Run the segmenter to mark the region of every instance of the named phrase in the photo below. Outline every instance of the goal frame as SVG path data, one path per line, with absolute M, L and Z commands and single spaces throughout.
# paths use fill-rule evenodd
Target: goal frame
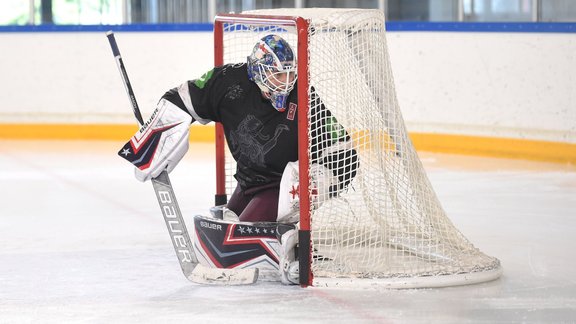
M 266 25 L 272 23 L 278 26 L 296 27 L 297 39 L 297 51 L 298 63 L 297 68 L 298 80 L 297 84 L 299 113 L 297 122 L 298 130 L 299 184 L 309 184 L 309 158 L 308 154 L 309 144 L 308 132 L 309 78 L 308 60 L 309 56 L 308 47 L 308 31 L 310 22 L 302 17 L 296 16 L 280 16 L 240 14 L 220 14 L 215 17 L 214 24 L 214 66 L 220 66 L 224 64 L 224 23 L 249 23 L 253 25 Z M 310 230 L 311 226 L 311 219 L 310 198 L 308 192 L 308 185 L 304 186 L 300 185 L 299 190 L 300 217 L 299 230 L 299 244 L 298 248 L 299 260 L 299 282 L 302 287 L 312 286 L 313 274 L 311 270 L 312 255 L 311 236 Z M 215 201 L 216 205 L 222 205 L 227 202 L 225 164 L 225 151 L 226 147 L 223 127 L 220 123 L 216 123 L 215 131 L 216 151 L 216 192 Z
M 300 212 L 299 247 L 299 286 L 370 286 L 375 285 L 392 288 L 446 287 L 484 282 L 499 278 L 502 272 L 500 261 L 480 251 L 450 221 L 437 197 L 408 135 L 397 101 L 385 37 L 384 17 L 381 11 L 354 9 L 320 9 L 322 11 L 280 9 L 247 12 L 243 14 L 222 14 L 215 17 L 214 28 L 214 66 L 243 62 L 257 39 L 243 37 L 255 31 L 289 30 L 289 37 L 298 55 L 298 148 L 298 188 Z M 343 192 L 339 199 L 330 199 L 321 205 L 315 204 L 317 198 L 311 196 L 311 172 L 311 162 L 319 159 L 309 154 L 313 144 L 317 148 L 318 134 L 312 135 L 309 129 L 315 104 L 313 91 L 318 91 L 335 116 L 337 111 L 343 118 L 335 121 L 350 132 L 351 144 L 362 160 L 350 191 Z M 216 205 L 225 205 L 234 181 L 227 173 L 232 172 L 222 124 L 216 123 Z M 345 36 L 342 62 L 334 62 L 333 52 L 319 50 L 315 43 L 335 34 L 335 44 L 341 45 L 338 37 Z M 351 85 L 366 86 L 356 90 L 371 94 L 363 104 L 362 118 L 356 120 L 346 115 L 359 104 L 350 100 L 354 94 L 348 91 Z M 361 65 L 353 49 L 360 44 L 376 45 Z M 229 32 L 248 32 L 231 38 L 227 36 Z M 354 74 L 331 68 L 341 66 Z M 380 66 L 380 70 L 365 69 L 368 66 Z M 352 171 L 337 165 L 344 174 Z M 357 33 L 367 26 L 367 34 Z M 337 89 L 332 92 L 321 93 L 326 89 Z M 341 162 L 347 157 L 338 157 Z

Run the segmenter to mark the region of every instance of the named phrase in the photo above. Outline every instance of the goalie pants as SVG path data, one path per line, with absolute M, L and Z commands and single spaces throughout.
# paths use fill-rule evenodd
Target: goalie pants
M 277 218 L 279 190 L 278 186 L 259 188 L 256 190 L 252 189 L 245 191 L 243 191 L 238 184 L 227 205 L 227 207 L 239 216 L 240 221 L 253 222 L 276 222 Z

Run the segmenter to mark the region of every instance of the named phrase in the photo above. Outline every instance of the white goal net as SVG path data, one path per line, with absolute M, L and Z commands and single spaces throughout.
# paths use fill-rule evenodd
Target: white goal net
M 269 15 L 298 16 L 309 20 L 307 47 L 308 59 L 307 71 L 309 84 L 322 101 L 310 99 L 308 121 L 319 120 L 323 116 L 310 116 L 315 104 L 322 102 L 350 137 L 352 145 L 359 156 L 355 178 L 338 196 L 327 199 L 319 206 L 311 205 L 310 228 L 312 249 L 311 266 L 313 285 L 357 283 L 362 282 L 381 283 L 390 287 L 431 287 L 475 283 L 497 278 L 501 272 L 500 260 L 486 255 L 473 246 L 453 225 L 443 210 L 427 177 L 407 133 L 397 100 L 387 47 L 383 12 L 379 10 L 339 9 L 280 9 L 248 12 L 252 15 L 263 15 L 267 18 L 236 22 L 227 21 L 223 25 L 223 63 L 243 63 L 256 42 L 266 34 L 278 34 L 288 41 L 294 49 L 298 49 L 298 32 L 295 25 L 275 24 Z M 335 143 L 323 143 L 324 140 L 333 138 L 317 130 L 308 129 L 308 143 L 313 143 L 320 148 L 329 147 Z M 350 172 L 349 159 L 335 162 L 341 169 L 340 173 Z M 310 166 L 322 157 L 311 153 L 319 148 L 309 147 Z M 299 81 L 307 76 L 299 74 Z M 232 190 L 236 184 L 228 183 Z

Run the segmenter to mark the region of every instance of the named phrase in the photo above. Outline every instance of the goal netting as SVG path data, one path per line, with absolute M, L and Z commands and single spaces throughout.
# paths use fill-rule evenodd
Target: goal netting
M 383 12 L 379 10 L 345 9 L 278 9 L 253 11 L 240 15 L 222 15 L 216 18 L 215 33 L 221 28 L 222 50 L 222 63 L 242 63 L 260 38 L 268 34 L 277 34 L 286 39 L 299 54 L 298 62 L 306 62 L 301 53 L 307 53 L 306 70 L 299 70 L 298 83 L 307 77 L 309 94 L 312 86 L 322 102 L 347 132 L 358 155 L 358 167 L 353 181 L 336 197 L 328 199 L 319 206 L 311 203 L 302 209 L 302 219 L 309 219 L 311 249 L 310 264 L 312 285 L 342 285 L 363 283 L 379 283 L 392 287 L 429 287 L 465 284 L 493 280 L 501 274 L 501 267 L 498 259 L 486 255 L 472 245 L 451 222 L 444 211 L 426 175 L 409 137 L 398 105 L 387 47 Z M 326 135 L 308 128 L 308 137 L 300 142 L 308 147 L 307 166 L 317 162 L 317 154 L 311 154 L 310 142 L 322 147 L 328 147 L 334 143 L 322 143 Z M 226 178 L 229 195 L 235 186 L 232 176 L 235 167 L 229 165 Z M 304 17 L 308 23 L 307 30 L 301 31 L 295 22 L 290 23 L 290 17 Z M 319 118 L 310 115 L 318 101 L 310 99 L 308 103 L 308 123 Z M 345 169 L 347 161 L 341 161 L 338 165 Z M 301 184 L 301 188 L 309 188 L 309 184 Z M 299 108 L 300 115 L 306 111 Z

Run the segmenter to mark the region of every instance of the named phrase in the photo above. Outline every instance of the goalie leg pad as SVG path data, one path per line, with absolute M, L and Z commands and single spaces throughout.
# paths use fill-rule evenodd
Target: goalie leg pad
M 285 168 L 281 180 L 279 191 L 277 221 L 280 223 L 295 223 L 299 221 L 299 171 L 298 162 L 289 162 Z
M 278 280 L 279 245 L 276 235 L 277 223 L 269 223 L 265 222 L 257 223 L 230 221 L 201 216 L 194 216 L 195 229 L 194 234 L 194 250 L 200 263 L 212 268 L 230 269 L 259 268 L 260 279 L 269 280 Z

